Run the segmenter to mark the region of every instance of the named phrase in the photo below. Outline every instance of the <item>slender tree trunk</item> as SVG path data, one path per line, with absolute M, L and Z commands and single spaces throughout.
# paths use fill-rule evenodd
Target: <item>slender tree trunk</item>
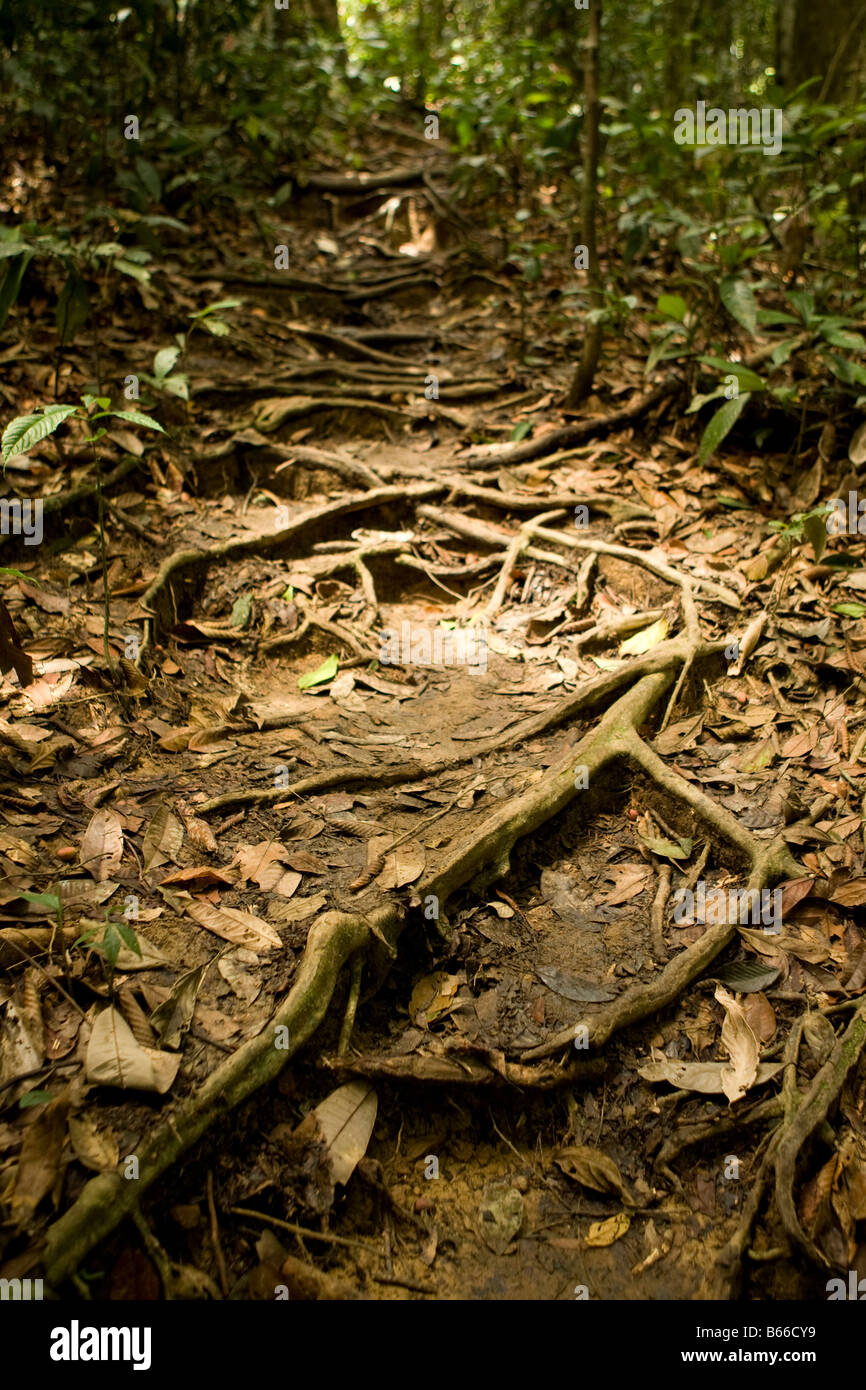
M 776 0 L 777 67 L 782 85 L 792 91 L 811 77 L 820 77 L 823 81 L 814 85 L 812 95 L 829 101 L 838 100 L 857 76 L 866 30 L 866 4 L 859 0 L 823 0 L 819 19 L 812 0 Z
M 599 94 L 599 58 L 602 0 L 593 0 L 589 15 L 589 29 L 585 51 L 585 130 L 582 197 L 582 244 L 586 246 L 588 254 L 588 279 L 590 290 L 590 308 L 600 312 L 604 306 L 603 282 L 598 259 L 596 227 L 600 109 Z M 575 372 L 566 400 L 566 407 L 571 409 L 579 405 L 591 390 L 600 355 L 602 338 L 602 323 L 600 317 L 596 317 L 586 325 L 580 362 Z

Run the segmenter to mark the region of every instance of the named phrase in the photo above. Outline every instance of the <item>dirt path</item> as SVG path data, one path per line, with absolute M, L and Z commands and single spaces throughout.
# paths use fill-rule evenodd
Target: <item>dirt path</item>
M 856 802 L 862 679 L 846 616 L 833 615 L 813 575 L 759 573 L 754 507 L 742 479 L 695 463 L 672 388 L 653 393 L 632 365 L 609 375 L 582 431 L 544 439 L 569 370 L 559 348 L 521 344 L 504 278 L 493 274 L 439 187 L 408 173 L 405 188 L 309 191 L 292 204 L 291 268 L 262 272 L 260 245 L 230 266 L 166 264 L 178 309 L 239 297 L 232 337 L 193 340 L 185 361 L 192 401 L 149 405 L 173 433 L 110 491 L 111 632 L 126 686 L 118 693 L 100 670 L 101 597 L 90 537 L 53 559 L 49 543 L 75 526 L 75 498 L 45 516 L 49 548 L 9 600 L 38 670 L 34 687 L 4 686 L 3 759 L 18 785 L 4 799 L 1 961 L 24 1035 L 47 1040 L 35 1067 L 7 1053 L 2 1098 L 41 1086 L 53 1096 L 24 1134 L 26 1112 L 5 1109 L 0 1138 L 15 1177 L 10 1261 L 44 1248 L 49 1279 L 100 1268 L 97 1296 L 147 1296 L 159 1283 L 199 1295 L 363 1297 L 672 1299 L 747 1285 L 751 1298 L 811 1297 L 826 1277 L 814 1252 L 833 1248 L 808 1192 L 821 1163 L 800 1153 L 837 1101 L 857 1109 L 845 1081 L 863 1041 L 862 833 Z M 67 943 L 124 899 L 137 937 L 163 956 L 156 966 L 124 953 L 106 979 L 82 950 L 22 969 L 52 914 L 21 892 L 52 892 L 62 874 Z M 92 1028 L 111 1000 L 146 1050 L 160 1043 L 179 1063 L 163 1098 L 96 1085 Z M 323 1147 L 297 1126 L 309 1109 L 349 1082 L 347 1120 Z M 160 343 L 139 351 L 119 325 L 99 343 L 104 380 L 142 369 Z M 44 1179 L 45 1158 L 63 1182 L 62 1218 L 49 1227 Z M 746 888 L 765 895 L 739 922 L 732 903 Z M 106 467 L 121 465 L 131 436 L 115 432 Z M 119 1067 L 116 1025 L 102 1065 Z M 784 1198 L 796 1177 L 800 1215 Z

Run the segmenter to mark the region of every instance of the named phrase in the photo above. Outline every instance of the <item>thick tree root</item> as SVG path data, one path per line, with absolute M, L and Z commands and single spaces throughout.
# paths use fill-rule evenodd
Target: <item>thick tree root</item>
M 307 512 L 288 526 L 271 534 L 234 539 L 206 550 L 187 549 L 178 551 L 166 558 L 141 600 L 141 607 L 151 615 L 147 621 L 145 641 L 140 651 L 139 662 L 159 632 L 170 630 L 184 610 L 191 592 L 198 587 L 212 564 L 245 556 L 286 552 L 291 556 L 301 544 L 310 545 L 317 540 L 333 539 L 332 522 L 361 510 L 374 509 L 388 503 L 403 503 L 409 500 L 437 495 L 448 490 L 444 485 L 424 482 L 407 486 L 377 488 L 364 494 L 347 497 Z
M 212 798 L 195 806 L 196 814 L 204 815 L 234 807 L 277 803 L 305 793 L 364 783 L 388 786 L 441 774 L 493 752 L 520 746 L 525 741 L 562 725 L 577 715 L 591 710 L 623 686 L 649 674 L 671 670 L 692 657 L 698 660 L 715 655 L 726 646 L 725 638 L 705 643 L 696 649 L 684 634 L 659 645 L 647 654 L 610 672 L 606 672 L 581 685 L 576 691 L 550 709 L 521 721 L 502 733 L 473 741 L 459 754 L 432 760 L 411 760 L 378 767 L 362 764 L 323 769 L 311 774 L 284 788 L 237 789 Z
M 776 1203 L 785 1232 L 791 1242 L 819 1267 L 830 1268 L 830 1262 L 818 1249 L 800 1225 L 793 1194 L 796 1162 L 802 1148 L 827 1117 L 849 1073 L 858 1060 L 866 1044 L 866 998 L 860 1004 L 844 1033 L 837 1041 L 828 1059 L 818 1072 L 793 1114 L 785 1119 L 775 1152 L 775 1193 Z
M 321 1060 L 323 1066 L 339 1074 L 419 1084 L 441 1084 L 475 1086 L 513 1086 L 523 1089 L 549 1090 L 564 1086 L 573 1086 L 600 1079 L 606 1069 L 606 1061 L 601 1058 L 570 1062 L 565 1065 L 547 1063 L 537 1067 L 526 1066 L 506 1060 L 501 1054 L 486 1054 L 482 1057 L 460 1053 L 455 1055 L 337 1056 L 324 1056 Z
M 507 466 L 539 458 L 563 448 L 593 438 L 599 438 L 608 433 L 634 423 L 656 406 L 676 396 L 682 388 L 681 382 L 673 376 L 642 398 L 604 417 L 588 418 L 546 433 L 536 438 L 509 446 L 498 445 L 477 447 L 466 456 L 465 463 L 475 468 Z
M 405 919 L 405 907 L 393 897 L 382 902 L 382 891 L 372 888 L 359 897 L 356 912 L 327 911 L 315 921 L 292 988 L 263 1031 L 216 1068 L 195 1095 L 178 1105 L 158 1126 L 137 1156 L 138 1178 L 108 1172 L 90 1180 L 71 1208 L 48 1229 L 44 1256 L 45 1278 L 54 1286 L 72 1275 L 84 1257 L 136 1208 L 144 1192 L 216 1122 L 278 1074 L 288 1059 L 312 1036 L 326 1015 L 341 970 L 355 953 L 378 945 L 393 957 Z M 644 722 L 673 679 L 672 670 L 646 676 L 624 694 L 567 756 L 548 769 L 540 780 L 498 809 L 481 826 L 454 838 L 439 854 L 432 871 L 415 888 L 421 899 L 435 897 L 440 905 L 458 888 L 480 877 L 494 878 L 506 871 L 510 852 L 517 839 L 531 833 L 562 809 L 577 795 L 574 773 L 577 766 L 588 768 L 590 776 L 602 769 L 617 752 L 627 731 Z
M 738 923 L 722 923 L 709 929 L 694 943 L 671 960 L 656 978 L 646 984 L 635 985 L 614 1002 L 521 1055 L 524 1062 L 551 1055 L 576 1041 L 575 1026 L 586 1026 L 583 1043 L 593 1050 L 602 1047 L 615 1032 L 669 1005 L 724 950 L 736 933 Z M 708 824 L 739 849 L 750 864 L 749 889 L 761 890 L 771 881 L 787 875 L 795 877 L 801 872 L 781 836 L 766 844 L 755 839 L 732 815 L 679 775 L 671 771 L 637 734 L 635 727 L 626 725 L 619 732 L 616 744 L 611 753 L 634 761 L 662 788 L 689 806 Z

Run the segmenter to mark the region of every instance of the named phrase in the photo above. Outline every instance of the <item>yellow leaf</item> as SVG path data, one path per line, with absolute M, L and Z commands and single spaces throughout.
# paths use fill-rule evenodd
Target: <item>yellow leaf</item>
M 666 638 L 669 626 L 667 618 L 663 616 L 649 626 L 639 631 L 621 643 L 619 649 L 619 655 L 639 655 L 647 652 Z
M 587 1247 L 598 1248 L 609 1246 L 626 1234 L 630 1226 L 630 1218 L 625 1212 L 621 1212 L 603 1221 L 593 1223 L 590 1227 L 585 1243 Z

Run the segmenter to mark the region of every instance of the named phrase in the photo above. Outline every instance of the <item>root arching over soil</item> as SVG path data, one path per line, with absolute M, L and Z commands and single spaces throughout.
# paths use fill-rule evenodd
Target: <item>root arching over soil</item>
M 82 1109 L 78 1075 L 100 1012 L 115 1005 L 140 1047 L 178 1062 L 175 1086 L 145 1102 L 121 1078 L 92 1084 L 84 1105 L 123 1137 L 119 1151 L 56 1146 L 59 1210 L 47 1220 L 49 1183 L 26 1214 L 24 1140 L 7 1213 L 13 1259 L 27 1238 L 51 1289 L 84 1290 L 101 1248 L 112 1258 L 128 1233 L 158 1270 L 167 1297 L 191 1279 L 150 1226 L 180 1245 L 206 1204 L 196 1296 L 243 1296 L 255 1258 L 266 1291 L 274 1268 L 256 1223 L 297 1240 L 299 1270 L 326 1297 L 356 1296 L 359 1281 L 422 1296 L 565 1296 L 577 1278 L 613 1297 L 704 1296 L 733 1296 L 751 1280 L 780 1297 L 823 1278 L 856 1243 L 865 1029 L 861 806 L 853 801 L 866 733 L 848 743 L 863 676 L 849 638 L 832 648 L 827 621 L 785 609 L 789 570 L 777 575 L 758 522 L 735 506 L 721 544 L 705 524 L 720 486 L 677 436 L 684 379 L 618 386 L 581 418 L 546 419 L 565 383 L 496 352 L 502 284 L 466 250 L 375 257 L 346 213 L 347 264 L 307 276 L 260 275 L 225 263 L 189 274 L 186 291 L 214 282 L 251 296 L 245 358 L 190 357 L 193 406 L 171 443 L 104 461 L 109 550 L 134 576 L 111 574 L 108 634 L 117 662 L 102 664 L 102 594 L 73 634 L 58 572 L 48 567 L 41 618 L 50 629 L 35 691 L 7 690 L 15 716 L 0 726 L 0 755 L 21 783 L 3 803 L 6 877 L 0 961 L 16 1021 L 45 1009 L 54 1052 L 0 1074 L 2 1114 L 43 1083 L 65 1086 L 48 1118 Z M 354 1080 L 376 1088 L 381 1126 L 346 1190 L 288 1158 L 320 1089 Z M 135 932 L 156 956 L 106 970 L 82 946 L 109 889 L 143 909 Z M 342 201 L 392 187 L 438 216 L 429 160 L 372 179 L 328 172 L 309 178 L 309 191 Z M 92 506 L 95 484 L 59 490 L 45 510 L 54 545 Z M 37 808 L 61 852 L 39 882 L 39 854 L 16 833 Z M 728 904 L 785 900 L 780 932 Z M 803 603 L 815 603 L 829 568 L 800 576 Z M 187 1017 L 169 1029 L 166 1017 L 199 971 Z M 44 898 L 60 880 L 71 897 L 54 923 Z M 743 1166 L 739 1187 L 719 1177 L 728 1146 Z M 415 641 L 454 636 L 441 663 Z M 86 550 L 73 580 L 83 593 L 96 571 Z M 747 546 L 766 569 L 749 578 L 738 563 Z M 332 1213 L 350 1214 L 351 1235 L 327 1229 Z M 722 911 L 705 910 L 705 889 L 725 899 Z M 461 314 L 440 314 L 443 286 Z M 308 1239 L 326 1252 L 312 1274 Z M 434 372 L 442 397 L 421 394 Z

